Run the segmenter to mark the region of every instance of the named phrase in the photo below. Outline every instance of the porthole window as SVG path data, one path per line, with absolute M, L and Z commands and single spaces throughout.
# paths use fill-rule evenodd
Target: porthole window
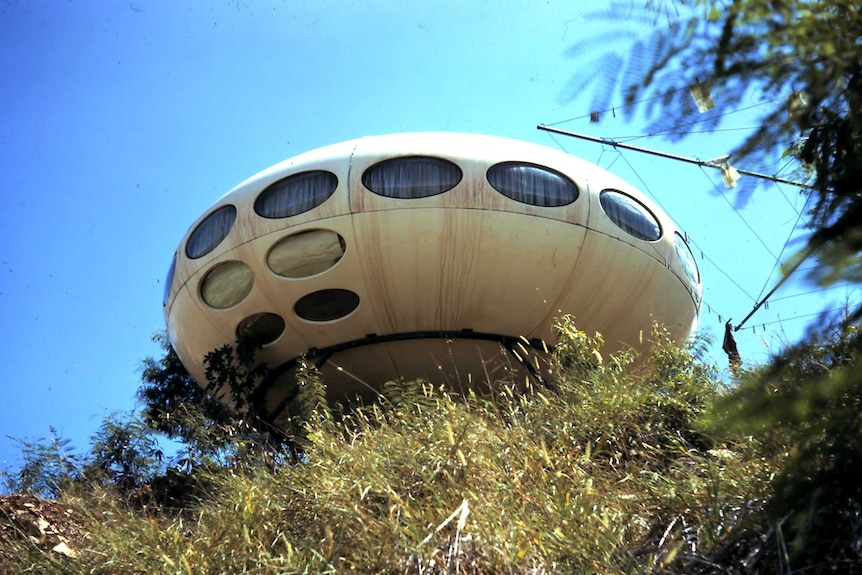
M 318 229 L 305 231 L 288 236 L 274 245 L 267 256 L 267 264 L 272 271 L 281 276 L 291 278 L 304 278 L 324 272 L 335 265 L 343 257 L 345 250 L 345 243 L 343 238 L 336 232 Z
M 562 174 L 549 168 L 533 164 L 521 162 L 505 162 L 492 166 L 487 172 L 487 179 L 490 185 L 501 194 L 516 201 L 526 204 L 543 207 L 560 207 L 574 202 L 578 197 L 579 191 L 575 183 Z
M 238 325 L 236 331 L 237 339 L 243 341 L 253 343 L 260 346 L 266 345 L 271 343 L 278 339 L 284 331 L 285 327 L 285 322 L 282 317 L 274 313 L 265 312 L 255 314 L 245 318 Z
M 206 304 L 214 308 L 223 309 L 235 306 L 245 299 L 251 291 L 253 284 L 253 273 L 247 265 L 238 261 L 229 261 L 217 265 L 208 272 L 201 283 L 200 294 Z
M 336 320 L 345 317 L 355 310 L 359 304 L 359 296 L 352 291 L 341 289 L 327 289 L 311 293 L 301 298 L 294 306 L 294 311 L 299 317 L 308 321 L 320 322 Z
M 317 207 L 327 200 L 334 192 L 338 183 L 337 175 L 327 171 L 317 170 L 295 174 L 284 178 L 270 185 L 259 194 L 254 203 L 254 210 L 258 215 L 268 218 L 281 218 L 298 215 Z
M 646 241 L 657 241 L 661 236 L 661 228 L 657 218 L 647 207 L 633 197 L 615 190 L 605 190 L 600 193 L 600 203 L 607 216 L 620 228 L 636 238 Z
M 173 283 L 175 272 L 177 257 L 176 252 L 173 257 L 167 273 L 164 289 L 163 298 L 163 306 L 167 305 L 170 295 Z
M 700 280 L 699 271 L 697 267 L 695 259 L 686 241 L 679 233 L 675 233 L 674 242 L 676 255 L 680 260 L 683 270 L 690 281 L 695 284 L 698 284 Z
M 189 238 L 186 247 L 186 253 L 189 258 L 196 259 L 208 254 L 227 236 L 236 218 L 236 208 L 232 205 L 226 205 L 214 211 L 199 224 Z
M 413 199 L 429 197 L 441 194 L 454 188 L 462 179 L 461 169 L 453 163 L 439 158 L 415 156 L 408 156 L 385 160 L 366 169 L 362 176 L 362 182 L 365 187 L 374 193 L 385 197 L 401 199 Z

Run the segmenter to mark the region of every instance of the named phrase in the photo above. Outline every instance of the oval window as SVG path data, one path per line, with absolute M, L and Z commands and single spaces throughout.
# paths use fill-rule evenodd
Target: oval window
M 319 322 L 336 320 L 345 317 L 355 310 L 359 304 L 359 296 L 352 291 L 341 289 L 327 289 L 311 293 L 301 298 L 294 306 L 294 311 L 300 318 L 310 321 Z
M 200 290 L 201 296 L 205 303 L 213 308 L 224 309 L 235 306 L 247 297 L 253 287 L 253 273 L 247 265 L 238 261 L 229 261 L 217 265 L 208 272 L 202 281 Z
M 267 264 L 273 272 L 281 276 L 291 278 L 302 278 L 322 273 L 336 264 L 343 257 L 345 250 L 345 243 L 343 238 L 335 232 L 328 230 L 308 230 L 288 236 L 274 245 L 267 256 Z
M 600 193 L 600 203 L 607 216 L 620 228 L 629 234 L 641 240 L 650 241 L 658 240 L 661 236 L 661 228 L 657 218 L 647 207 L 633 197 L 615 190 L 605 190 Z
M 186 245 L 186 253 L 189 258 L 194 259 L 200 258 L 209 253 L 227 236 L 236 218 L 236 208 L 232 205 L 226 205 L 216 210 L 207 216 L 195 229 L 189 238 Z
M 254 204 L 254 210 L 258 215 L 268 218 L 281 218 L 298 215 L 319 206 L 333 194 L 338 184 L 338 179 L 336 175 L 328 171 L 316 170 L 290 175 L 268 186 L 257 197 Z
M 683 269 L 687 277 L 692 283 L 696 284 L 700 282 L 699 273 L 695 259 L 686 241 L 679 233 L 675 232 L 674 243 L 676 255 L 680 260 Z
M 453 189 L 462 180 L 462 170 L 452 162 L 434 157 L 408 156 L 384 160 L 366 169 L 362 176 L 362 182 L 365 187 L 374 193 L 385 197 L 401 199 L 416 199 L 438 195 Z
M 282 317 L 274 313 L 265 312 L 252 315 L 242 320 L 238 325 L 236 331 L 237 339 L 246 342 L 251 342 L 259 346 L 270 344 L 280 337 L 285 328 L 285 322 Z
M 545 167 L 533 164 L 521 162 L 504 162 L 493 166 L 488 170 L 486 176 L 490 185 L 501 194 L 513 200 L 526 204 L 542 207 L 560 207 L 574 202 L 579 196 L 578 186 L 567 177 L 560 173 Z
M 170 295 L 174 278 L 176 266 L 177 258 L 176 252 L 173 257 L 170 265 L 168 270 L 165 282 L 163 298 L 163 306 L 167 305 Z

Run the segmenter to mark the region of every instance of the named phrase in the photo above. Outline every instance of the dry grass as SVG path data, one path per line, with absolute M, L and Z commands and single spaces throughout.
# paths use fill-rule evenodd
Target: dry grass
M 769 477 L 779 462 L 763 457 L 751 443 L 717 443 L 698 430 L 697 419 L 721 392 L 711 373 L 656 330 L 654 353 L 636 369 L 628 356 L 601 358 L 600 343 L 564 321 L 558 357 L 566 374 L 555 391 L 532 389 L 520 394 L 504 382 L 483 395 L 456 395 L 422 382 L 385 386 L 386 401 L 336 420 L 321 412 L 307 425 L 308 462 L 269 471 L 264 467 L 224 470 L 208 478 L 212 485 L 190 516 L 132 510 L 106 491 L 64 495 L 65 502 L 84 512 L 87 537 L 75 557 L 56 558 L 49 553 L 22 554 L 19 570 L 42 573 L 420 573 L 605 573 L 713 571 L 719 555 L 731 572 L 743 565 L 751 540 L 743 550 L 736 535 L 757 512 Z

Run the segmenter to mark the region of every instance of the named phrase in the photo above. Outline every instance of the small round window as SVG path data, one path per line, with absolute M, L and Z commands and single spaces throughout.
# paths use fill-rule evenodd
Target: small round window
M 189 258 L 196 259 L 208 254 L 227 236 L 236 218 L 236 208 L 232 205 L 226 205 L 216 210 L 209 215 L 195 228 L 186 245 L 186 253 Z
M 280 337 L 284 331 L 285 327 L 285 322 L 280 315 L 273 313 L 266 312 L 255 314 L 245 318 L 238 325 L 236 331 L 237 339 L 243 341 L 253 343 L 260 346 L 266 345 L 272 343 Z
M 213 308 L 224 309 L 237 305 L 247 297 L 253 286 L 253 273 L 247 265 L 238 261 L 228 261 L 217 265 L 208 272 L 201 283 L 200 294 L 205 303 Z
M 324 272 L 338 263 L 345 253 L 345 240 L 334 231 L 318 229 L 305 231 L 288 236 L 274 245 L 267 256 L 267 264 L 272 271 L 281 276 L 291 278 L 304 278 Z
M 401 199 L 416 199 L 438 195 L 453 189 L 462 180 L 462 173 L 459 167 L 453 163 L 439 158 L 419 156 L 410 156 L 387 159 L 366 169 L 362 176 L 362 182 L 365 187 L 374 193 L 385 197 Z
M 338 184 L 338 179 L 336 175 L 327 171 L 317 170 L 295 174 L 282 179 L 265 188 L 257 197 L 254 204 L 254 210 L 258 215 L 268 218 L 282 218 L 301 214 L 319 206 L 333 194 Z
M 177 257 L 176 253 L 175 253 L 170 264 L 165 282 L 163 297 L 163 306 L 167 305 L 170 295 L 176 268 Z
M 699 283 L 700 279 L 699 272 L 695 259 L 686 241 L 679 233 L 675 233 L 674 242 L 676 255 L 680 260 L 683 270 L 690 281 L 695 284 Z
M 647 241 L 655 241 L 661 237 L 661 228 L 657 218 L 650 210 L 635 198 L 615 190 L 603 190 L 600 195 L 600 203 L 607 216 L 620 228 L 636 238 Z
M 326 289 L 311 293 L 301 298 L 294 306 L 294 311 L 300 318 L 310 321 L 319 322 L 336 320 L 347 316 L 357 308 L 360 300 L 358 295 L 352 291 L 341 289 Z
M 558 172 L 542 166 L 521 162 L 505 162 L 492 166 L 487 172 L 487 179 L 490 185 L 501 194 L 509 198 L 522 203 L 542 207 L 560 207 L 574 202 L 579 197 L 579 191 L 576 185 L 569 178 Z

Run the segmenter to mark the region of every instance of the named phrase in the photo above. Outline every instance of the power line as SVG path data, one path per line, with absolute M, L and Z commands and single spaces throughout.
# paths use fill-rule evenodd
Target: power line
M 745 218 L 727 197 L 723 190 L 718 186 L 715 183 L 706 173 L 703 169 L 703 166 L 700 166 L 702 172 L 718 193 L 728 204 L 732 210 L 760 243 L 764 248 L 772 257 L 776 261 L 778 259 L 766 243 L 748 222 Z
M 636 175 L 647 192 L 656 202 L 660 206 L 667 211 L 655 195 L 651 193 L 647 184 L 624 155 L 620 152 L 620 148 L 641 152 L 698 165 L 703 172 L 703 167 L 722 168 L 727 169 L 726 159 L 707 161 L 679 156 L 623 143 L 617 140 L 604 139 L 566 131 L 539 124 L 538 129 L 548 132 L 554 141 L 565 151 L 553 134 L 565 135 L 612 146 L 618 153 L 615 163 L 620 157 L 624 160 Z M 784 244 L 780 253 L 777 257 L 731 202 L 727 198 L 722 190 L 718 190 L 734 211 L 773 258 L 774 264 L 760 292 L 762 294 L 794 234 L 811 198 L 811 193 L 807 194 L 806 200 L 802 210 L 797 211 L 795 206 L 789 199 L 778 184 L 784 183 L 805 189 L 812 189 L 811 185 L 782 178 L 775 175 L 768 175 L 737 169 L 738 173 L 772 181 L 777 187 L 779 192 L 797 216 L 796 220 Z M 735 326 L 734 331 L 739 331 L 760 307 L 766 304 L 769 299 L 799 267 L 810 256 L 810 251 L 798 260 L 794 266 L 789 270 L 765 297 L 758 302 L 728 274 L 710 258 L 706 257 L 701 249 L 701 258 L 707 260 L 742 292 L 756 303 L 752 310 L 740 323 Z M 777 298 L 772 301 L 779 301 L 818 292 L 841 287 L 850 287 L 848 285 L 836 286 Z M 783 320 L 780 319 L 759 324 L 763 327 L 776 323 L 815 316 L 824 312 L 817 312 Z M 714 312 L 709 304 L 703 301 L 709 311 L 717 314 L 720 320 L 722 315 Z M 778 172 L 783 172 L 793 161 L 788 161 Z M 661 131 L 646 136 L 632 137 L 631 139 L 663 134 Z M 744 110 L 763 105 L 762 103 L 737 111 Z M 772 103 L 783 98 L 778 98 L 766 103 Z M 698 124 L 700 120 L 686 125 Z M 695 242 L 690 240 L 691 243 L 700 249 Z M 756 326 L 749 328 L 755 330 Z
M 594 111 L 587 114 L 559 121 L 547 125 L 552 126 L 559 125 L 565 123 L 586 118 L 591 118 L 594 113 L 605 114 L 609 112 L 615 114 L 617 109 L 622 110 L 646 102 L 673 94 L 682 90 L 687 90 L 689 87 L 682 87 L 636 101 L 630 103 L 617 106 L 613 106 L 604 110 Z
M 683 87 L 671 90 L 633 102 L 625 104 L 612 106 L 602 110 L 595 110 L 582 115 L 546 124 L 548 126 L 556 126 L 573 121 L 589 118 L 592 119 L 597 114 L 601 115 L 611 113 L 616 117 L 616 111 L 621 110 L 660 98 L 665 98 L 670 95 L 685 90 L 690 90 L 691 86 L 683 86 Z M 707 117 L 683 124 L 679 124 L 666 130 L 662 130 L 639 137 L 667 134 L 667 130 L 672 130 L 682 127 L 698 124 L 714 118 L 725 117 L 737 113 L 746 111 L 783 100 L 785 100 L 790 96 L 784 95 L 765 102 L 761 102 L 748 106 L 719 114 L 713 114 Z
M 705 255 L 700 247 L 690 238 L 690 242 L 701 250 L 702 258 L 708 261 L 732 283 L 736 287 L 754 303 L 758 300 L 750 294 L 726 272 L 716 263 L 712 259 Z
M 832 290 L 848 288 L 857 287 L 856 284 L 848 283 L 844 284 L 811 290 L 808 291 L 775 298 L 771 301 L 775 302 L 794 298 Z
M 808 318 L 822 315 L 828 313 L 834 313 L 846 309 L 843 307 L 839 307 L 828 310 L 800 315 L 789 318 L 779 319 L 767 322 L 760 323 L 746 329 L 751 329 L 752 331 L 756 331 L 756 327 L 759 326 L 763 327 L 777 323 L 782 323 L 795 320 Z
M 539 124 L 538 129 L 549 132 L 578 138 L 619 148 L 636 151 L 693 164 L 703 167 L 720 168 L 724 171 L 728 170 L 728 165 L 725 158 L 708 161 L 685 157 L 622 143 L 615 141 L 567 131 Z M 764 298 L 757 302 L 749 314 L 733 329 L 736 331 L 740 330 L 759 308 L 763 306 L 769 299 L 811 253 L 810 249 L 803 257 L 799 259 L 787 273 Z M 804 188 L 811 188 L 806 184 L 773 176 L 737 169 L 738 173 L 760 178 L 779 183 L 785 183 Z M 724 193 L 719 190 L 722 196 L 773 258 L 777 264 L 778 259 L 772 251 L 727 198 Z M 638 174 L 638 178 L 645 184 Z
M 700 252 L 701 260 L 705 260 L 709 263 L 748 298 L 752 301 L 756 303 L 757 299 L 749 293 L 728 273 L 712 259 L 706 255 L 702 247 L 691 237 L 687 237 L 688 242 Z M 619 149 L 613 148 L 617 153 L 616 158 L 607 166 L 604 169 L 610 170 L 614 163 L 621 158 L 623 159 L 644 187 L 645 190 L 656 203 L 666 212 L 669 212 L 661 203 L 661 202 L 651 191 L 645 181 L 634 167 Z M 559 141 L 554 137 L 554 133 L 549 132 L 549 136 L 553 139 L 562 150 L 568 153 Z M 602 147 L 602 156 L 606 148 Z
M 704 251 L 692 238 L 688 237 L 688 241 L 700 251 L 702 260 L 704 259 L 711 263 L 713 267 L 723 274 L 727 279 L 753 302 L 758 300 L 752 296 L 713 260 L 704 254 Z M 657 197 L 652 193 L 647 184 L 640 174 L 628 160 L 628 159 L 620 150 L 616 150 L 618 155 L 617 159 L 622 158 L 626 163 L 644 187 L 645 190 L 664 211 L 668 212 Z
M 617 141 L 632 141 L 643 138 L 652 137 L 659 135 L 663 136 L 672 135 L 687 135 L 708 133 L 710 134 L 718 132 L 750 131 L 756 129 L 757 129 L 756 125 L 746 127 L 724 128 L 715 128 L 700 130 L 669 131 L 676 128 L 670 128 L 667 130 L 645 134 L 630 135 L 624 136 L 618 136 L 614 139 Z
M 677 155 L 623 143 L 612 140 L 590 136 L 582 134 L 567 131 L 540 124 L 537 129 L 549 132 L 582 139 L 616 147 L 644 153 L 697 165 L 719 169 L 725 167 L 713 160 L 707 161 Z M 735 169 L 739 174 L 746 175 L 805 188 L 811 188 L 811 185 L 774 176 L 741 169 Z
M 792 266 L 767 295 L 760 300 L 749 313 L 734 329 L 734 331 L 739 331 L 742 326 L 751 318 L 758 309 L 766 303 L 769 299 L 790 277 L 803 262 L 810 256 L 814 249 L 809 248 L 803 256 L 799 258 L 797 262 Z
M 769 274 L 766 278 L 759 294 L 758 298 L 762 295 L 768 284 L 770 278 L 777 268 L 784 253 L 795 231 L 811 197 L 810 193 L 802 210 L 797 215 L 797 217 L 793 227 L 790 232 L 778 257 L 777 257 Z
M 781 96 L 772 100 L 733 110 L 718 114 L 713 114 L 703 118 L 686 123 L 678 124 L 665 130 L 661 130 L 647 134 L 642 137 L 650 137 L 660 135 L 664 135 L 671 130 L 699 124 L 715 118 L 722 118 L 733 114 L 750 110 L 765 105 L 774 103 L 788 98 L 788 96 Z

